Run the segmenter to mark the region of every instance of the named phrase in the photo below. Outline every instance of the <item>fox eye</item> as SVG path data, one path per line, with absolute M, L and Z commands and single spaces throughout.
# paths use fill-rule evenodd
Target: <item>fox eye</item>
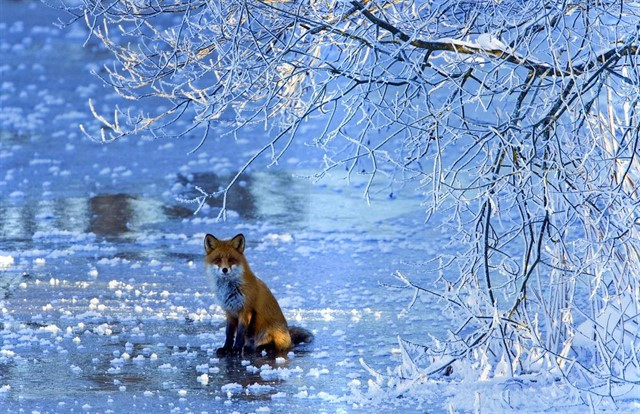
M 237 260 L 235 259 L 230 258 L 228 261 L 230 265 L 233 265 L 237 263 Z
M 221 259 L 220 258 L 216 258 L 212 260 L 213 264 L 216 264 L 217 265 L 221 263 Z

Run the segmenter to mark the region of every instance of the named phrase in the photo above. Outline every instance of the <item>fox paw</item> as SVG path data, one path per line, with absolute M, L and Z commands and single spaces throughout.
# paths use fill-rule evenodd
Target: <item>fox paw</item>
M 216 352 L 216 356 L 238 356 L 242 354 L 242 349 L 232 348 L 226 348 L 222 347 L 224 348 L 218 348 Z
M 230 355 L 234 352 L 233 348 L 229 348 L 221 347 L 223 348 L 218 348 L 216 351 L 216 356 L 223 356 Z

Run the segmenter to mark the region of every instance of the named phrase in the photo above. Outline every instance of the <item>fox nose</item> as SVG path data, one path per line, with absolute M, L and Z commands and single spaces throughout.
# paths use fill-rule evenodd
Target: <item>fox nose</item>
M 222 271 L 224 274 L 228 273 L 229 269 L 227 267 L 223 267 L 222 270 Z

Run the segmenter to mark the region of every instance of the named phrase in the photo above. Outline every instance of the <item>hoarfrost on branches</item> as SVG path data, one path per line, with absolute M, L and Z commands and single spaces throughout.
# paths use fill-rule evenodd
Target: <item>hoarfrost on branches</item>
M 399 273 L 402 284 L 420 294 L 434 294 L 458 324 L 448 337 L 424 349 L 430 362 L 426 368 L 408 370 L 411 377 L 448 373 L 458 361 L 473 361 L 480 377 L 549 371 L 576 387 L 590 404 L 593 396 L 615 398 L 640 382 L 640 241 L 639 82 L 640 4 L 626 1 L 383 1 L 292 1 L 116 0 L 108 2 L 85 0 L 82 8 L 66 7 L 73 19 L 82 19 L 117 59 L 103 79 L 125 98 L 133 100 L 161 99 L 170 103 L 169 110 L 135 115 L 117 108 L 112 119 L 91 109 L 103 126 L 100 140 L 109 141 L 144 131 L 157 135 L 174 133 L 177 120 L 188 120 L 188 126 L 177 135 L 200 133 L 205 143 L 214 124 L 227 122 L 232 135 L 248 126 L 264 123 L 269 135 L 224 190 L 200 189 L 199 203 L 211 197 L 223 197 L 223 216 L 228 190 L 253 161 L 266 152 L 275 164 L 295 140 L 306 140 L 327 151 L 318 176 L 340 167 L 349 175 L 363 172 L 368 176 L 367 197 L 374 179 L 419 180 L 424 191 L 428 217 L 437 211 L 458 243 L 455 255 L 440 254 L 424 271 L 436 275 L 440 291 Z M 300 126 L 309 119 L 323 126 L 317 136 L 303 136 Z

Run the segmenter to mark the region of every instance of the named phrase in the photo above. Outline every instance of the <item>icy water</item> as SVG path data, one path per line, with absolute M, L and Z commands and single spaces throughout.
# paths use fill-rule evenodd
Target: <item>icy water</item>
M 88 72 L 99 68 L 107 56 L 92 38 L 82 47 L 87 35 L 82 24 L 61 31 L 51 24 L 61 14 L 38 3 L 0 0 L 0 77 L 0 410 L 8 412 L 143 412 L 370 412 L 353 402 L 353 390 L 364 389 L 371 378 L 362 361 L 381 373 L 398 365 L 397 335 L 420 342 L 444 329 L 438 303 L 421 303 L 420 311 L 404 314 L 412 292 L 383 286 L 398 284 L 392 276 L 396 269 L 415 273 L 418 263 L 442 243 L 440 229 L 424 226 L 419 194 L 409 189 L 376 188 L 372 208 L 362 198 L 364 180 L 347 185 L 339 174 L 315 183 L 306 178 L 319 165 L 321 154 L 303 146 L 293 148 L 278 167 L 269 168 L 260 159 L 230 194 L 228 221 L 216 222 L 219 203 L 212 202 L 194 216 L 195 205 L 178 201 L 196 195 L 195 185 L 211 191 L 226 183 L 261 141 L 260 130 L 240 136 L 239 141 L 211 139 L 193 155 L 186 154 L 198 144 L 199 136 L 175 140 L 132 138 L 108 145 L 97 144 L 80 134 L 79 123 L 95 128 L 86 100 L 95 96 L 98 109 L 110 110 L 117 97 Z M 281 358 L 254 356 L 215 358 L 215 350 L 224 340 L 224 317 L 211 292 L 202 264 L 204 235 L 211 232 L 222 239 L 243 232 L 247 239 L 246 255 L 255 273 L 271 287 L 291 325 L 303 326 L 316 334 L 314 342 Z M 400 404 L 405 412 L 425 410 L 390 401 L 389 407 Z

